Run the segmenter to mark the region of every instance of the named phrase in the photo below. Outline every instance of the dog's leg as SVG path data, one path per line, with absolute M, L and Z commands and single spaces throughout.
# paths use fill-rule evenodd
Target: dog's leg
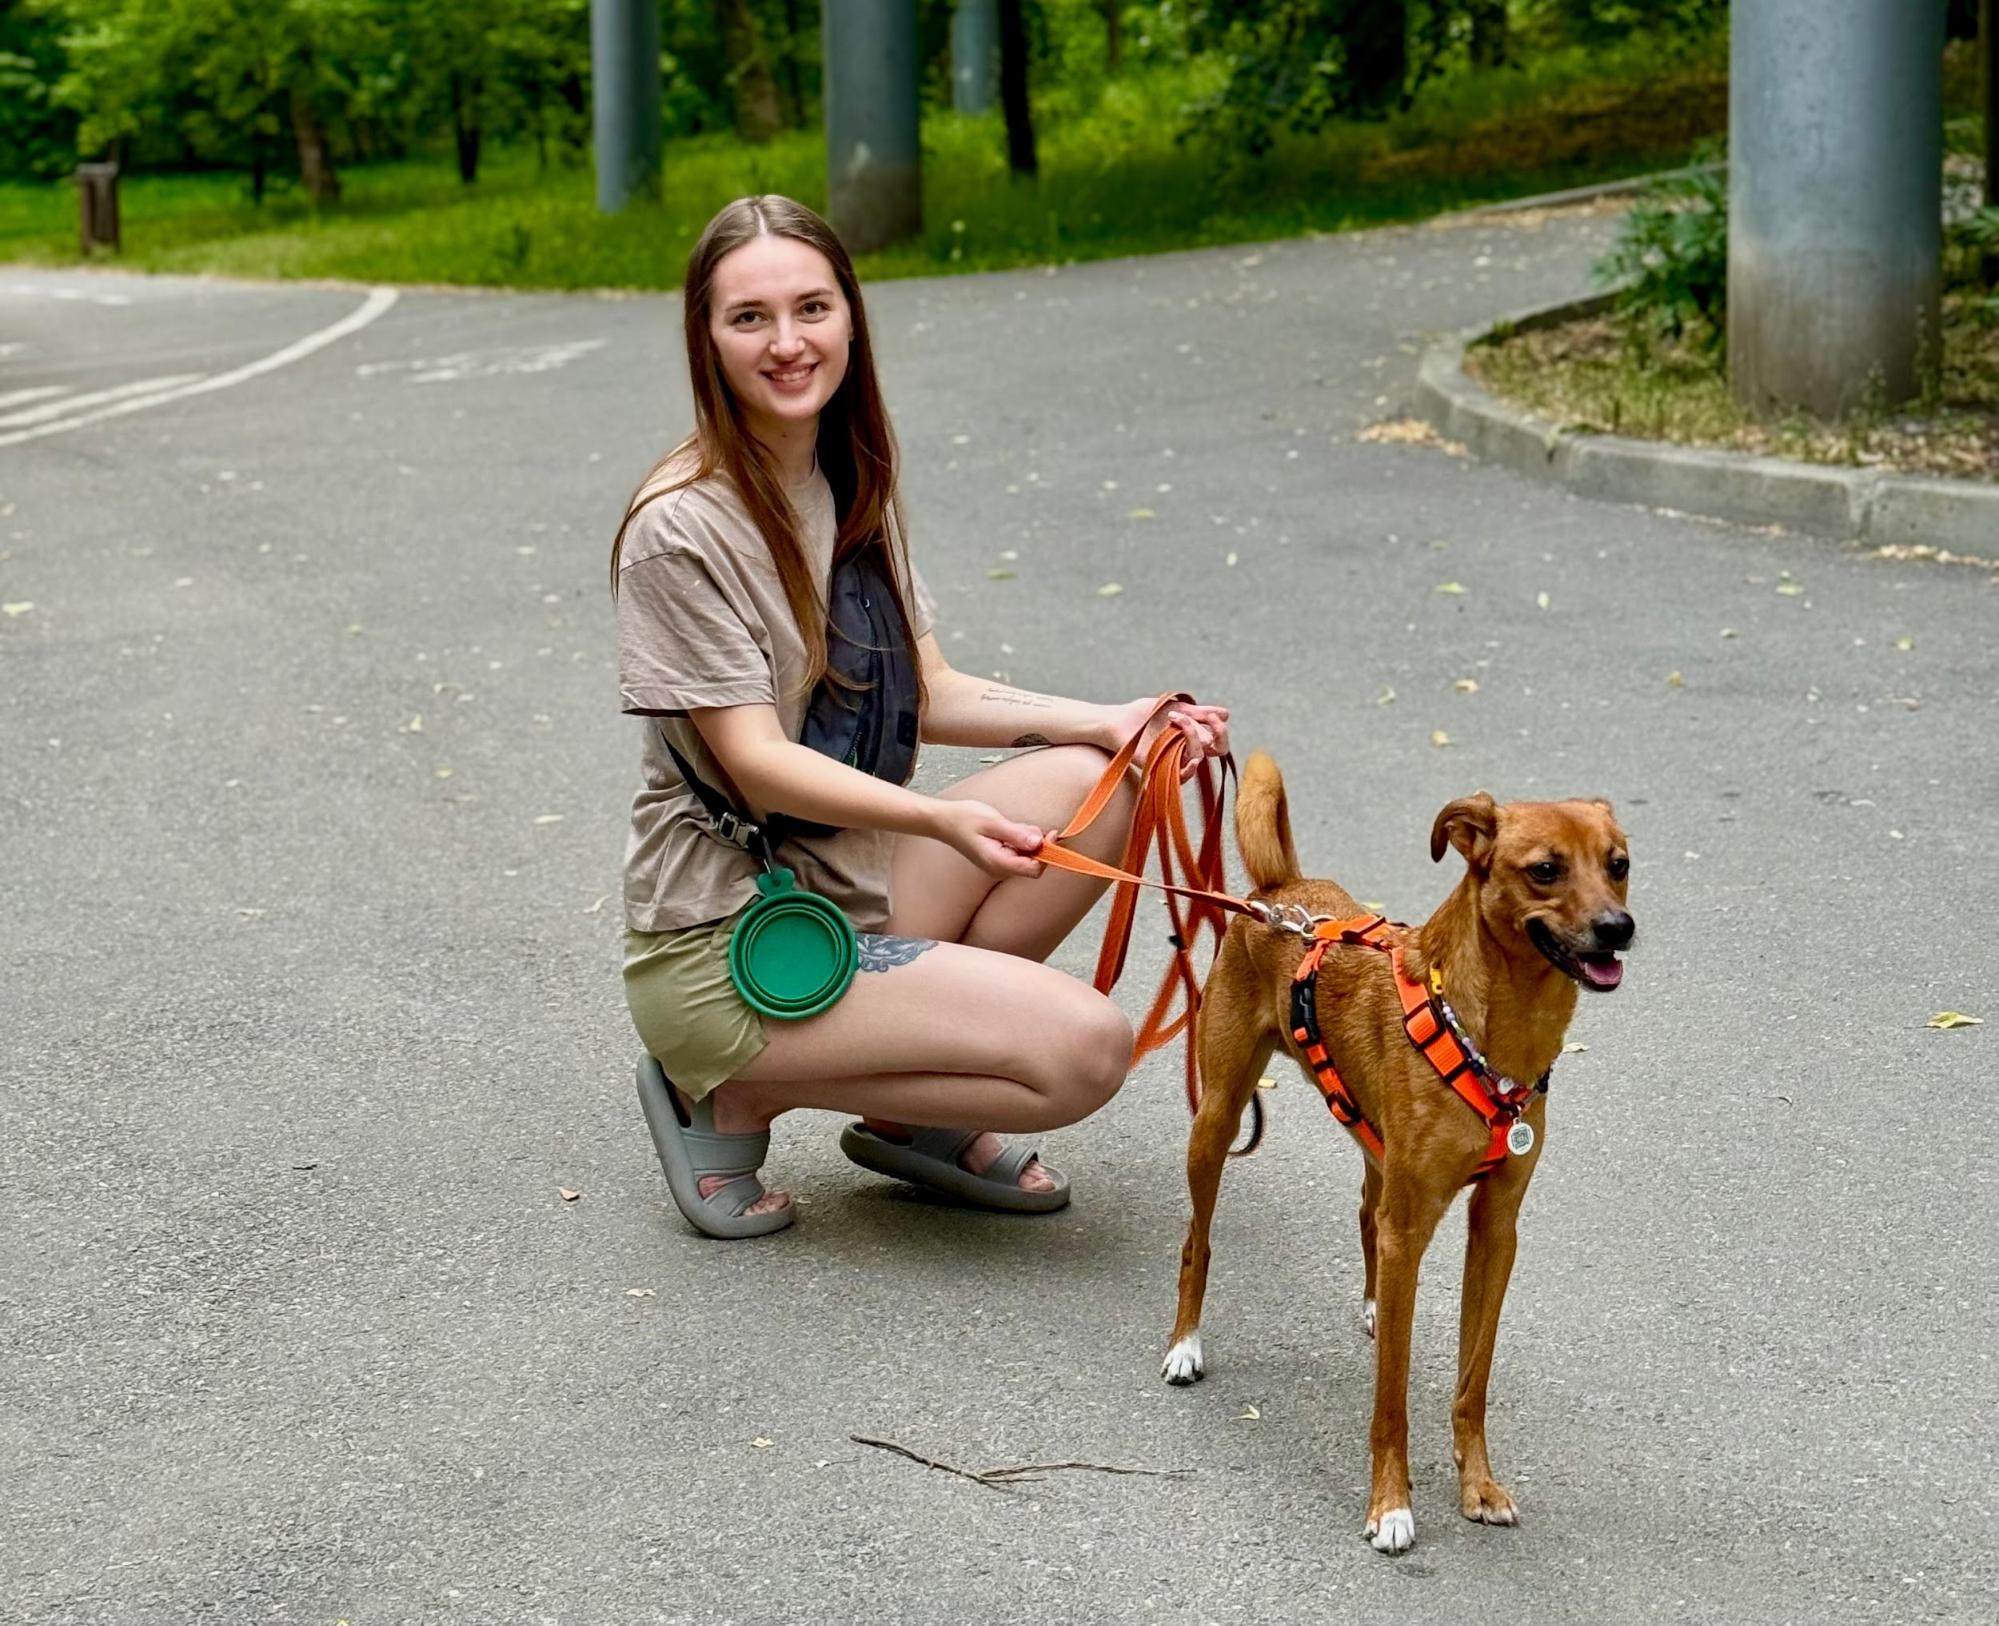
M 1366 1334 L 1371 1339 L 1375 1337 L 1377 1318 L 1377 1279 L 1376 1212 L 1381 1190 L 1381 1172 L 1372 1159 L 1363 1157 L 1364 1178 L 1359 1215 L 1359 1225 L 1364 1261 L 1364 1290 L 1363 1323 Z
M 1274 1036 L 1264 1027 L 1247 958 L 1225 946 L 1202 1002 L 1198 1031 L 1202 1094 L 1188 1144 L 1187 1169 L 1193 1211 L 1181 1257 L 1178 1312 L 1161 1373 L 1171 1385 L 1189 1385 L 1205 1375 L 1200 1325 L 1210 1256 L 1209 1234 L 1221 1176 L 1245 1108 L 1274 1048 Z
M 1515 1503 L 1493 1477 L 1487 1452 L 1485 1429 L 1487 1392 L 1500 1314 L 1516 1252 L 1516 1220 L 1531 1169 L 1505 1169 L 1477 1188 L 1470 1202 L 1462 1298 L 1458 1380 L 1452 1413 L 1454 1456 L 1460 1471 L 1461 1511 L 1468 1520 L 1501 1525 L 1516 1523 Z
M 1391 1166 L 1385 1173 L 1376 1209 L 1377 1299 L 1377 1369 L 1371 1443 L 1373 1464 L 1370 1503 L 1364 1532 L 1378 1551 L 1394 1554 L 1405 1551 L 1414 1543 L 1414 1527 L 1407 1453 L 1407 1393 L 1413 1317 L 1420 1263 L 1436 1225 L 1455 1194 L 1431 1189 L 1409 1171 Z

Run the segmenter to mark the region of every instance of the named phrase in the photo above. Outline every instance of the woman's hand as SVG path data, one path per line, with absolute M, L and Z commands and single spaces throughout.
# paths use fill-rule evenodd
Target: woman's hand
M 1136 758 L 1141 764 L 1163 731 L 1176 727 L 1186 736 L 1187 744 L 1181 775 L 1182 783 L 1194 776 L 1202 760 L 1225 757 L 1229 751 L 1228 708 L 1194 702 L 1173 704 L 1147 725 L 1146 720 L 1157 701 L 1157 696 L 1144 696 L 1112 711 L 1109 737 L 1101 743 L 1115 753 L 1143 724 L 1146 728 Z
M 935 837 L 947 843 L 986 873 L 1000 879 L 1038 876 L 1045 866 L 1033 857 L 1048 833 L 1034 826 L 1014 821 L 987 804 L 973 800 L 950 799 L 938 801 L 939 815 Z

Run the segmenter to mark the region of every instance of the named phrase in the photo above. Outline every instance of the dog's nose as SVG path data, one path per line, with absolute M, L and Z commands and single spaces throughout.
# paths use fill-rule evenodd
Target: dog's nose
M 1635 933 L 1635 921 L 1626 911 L 1606 911 L 1596 917 L 1592 924 L 1595 941 L 1600 949 L 1613 951 L 1622 950 L 1630 944 Z

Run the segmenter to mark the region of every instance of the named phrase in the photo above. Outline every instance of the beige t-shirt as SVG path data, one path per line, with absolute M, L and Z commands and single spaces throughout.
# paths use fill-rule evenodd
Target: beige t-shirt
M 624 876 L 625 920 L 640 932 L 668 931 L 723 919 L 751 899 L 760 865 L 742 848 L 722 840 L 665 748 L 669 739 L 705 782 L 738 808 L 760 817 L 726 776 L 685 714 L 690 709 L 772 703 L 787 737 L 798 738 L 809 691 L 802 688 L 807 653 L 767 546 L 729 481 L 715 476 L 652 500 L 632 519 L 621 549 L 617 611 L 621 707 L 643 719 L 642 786 L 634 801 Z M 793 869 L 800 886 L 832 899 L 863 930 L 878 929 L 888 916 L 891 833 L 852 827 L 824 837 L 795 837 L 778 848 L 777 860 Z M 830 581 L 837 526 L 833 493 L 818 470 L 791 494 L 805 551 L 823 600 Z M 934 607 L 914 569 L 913 633 L 920 639 L 932 626 Z

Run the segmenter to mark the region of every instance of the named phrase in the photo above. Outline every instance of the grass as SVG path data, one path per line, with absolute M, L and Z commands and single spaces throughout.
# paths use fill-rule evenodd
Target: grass
M 1718 352 L 1698 336 L 1676 345 L 1634 346 L 1607 317 L 1516 335 L 1468 351 L 1466 368 L 1497 394 L 1572 428 L 1782 456 L 1811 462 L 1875 466 L 1961 478 L 1999 480 L 1999 324 L 1987 303 L 1961 291 L 1945 296 L 1942 373 L 1936 400 L 1900 408 L 1870 407 L 1835 425 L 1800 415 L 1767 422 L 1748 418 L 1733 404 Z
M 1405 114 L 1382 125 L 1337 124 L 1314 136 L 1287 135 L 1265 159 L 1246 163 L 1202 140 L 1176 141 L 1174 109 L 1210 86 L 1217 68 L 1204 64 L 1119 77 L 1082 98 L 1051 96 L 1043 106 L 1040 179 L 1024 185 L 1006 175 L 998 117 L 931 116 L 924 128 L 925 229 L 920 237 L 860 261 L 867 278 L 997 269 L 1291 236 L 1423 217 L 1451 208 L 1674 165 L 1726 125 L 1725 51 L 1712 41 L 1661 60 L 1656 44 L 1609 54 L 1549 53 L 1527 69 L 1461 75 L 1430 87 Z M 759 149 L 713 136 L 674 144 L 665 155 L 665 202 L 601 217 L 588 168 L 539 169 L 529 150 L 492 152 L 475 188 L 463 188 L 444 158 L 349 167 L 342 202 L 317 211 L 289 188 L 254 206 L 240 175 L 133 176 L 121 184 L 125 267 L 143 271 L 565 289 L 674 287 L 699 228 L 720 203 L 747 192 L 779 191 L 824 208 L 824 147 L 816 133 L 795 132 Z M 77 261 L 72 187 L 0 182 L 0 260 L 59 265 Z

